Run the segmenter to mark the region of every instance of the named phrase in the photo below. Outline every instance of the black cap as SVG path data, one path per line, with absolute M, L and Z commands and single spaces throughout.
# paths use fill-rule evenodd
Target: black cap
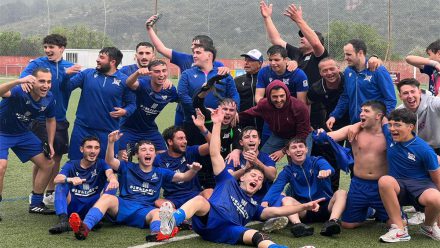
M 321 32 L 317 31 L 314 30 L 314 31 L 318 37 L 322 45 L 324 45 L 324 38 Z M 301 38 L 304 37 L 304 36 L 301 30 L 300 31 L 299 29 L 298 34 Z

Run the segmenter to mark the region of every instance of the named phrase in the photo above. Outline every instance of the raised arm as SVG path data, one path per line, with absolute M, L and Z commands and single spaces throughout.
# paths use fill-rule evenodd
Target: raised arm
M 120 139 L 120 138 L 123 134 L 118 131 L 120 130 L 115 130 L 108 135 L 108 143 L 105 158 L 106 163 L 115 171 L 118 171 L 120 163 L 120 161 L 119 160 L 115 158 L 114 149 L 114 145 L 116 141 Z
M 151 74 L 147 68 L 139 68 L 137 71 L 129 76 L 126 81 L 126 85 L 132 90 L 137 90 L 139 86 L 138 76 L 146 76 Z
M 217 109 L 213 111 L 211 115 L 211 119 L 213 122 L 211 141 L 209 148 L 210 155 L 213 169 L 214 176 L 219 174 L 223 171 L 225 167 L 225 163 L 223 158 L 220 152 L 221 150 L 221 136 L 220 138 L 221 131 L 221 127 L 224 116 L 224 114 L 221 108 L 217 108 Z
M 4 98 L 10 97 L 11 96 L 11 92 L 10 91 L 14 86 L 22 84 L 29 84 L 33 85 L 36 80 L 36 79 L 34 76 L 30 75 L 27 76 L 22 78 L 17 79 L 13 81 L 1 84 L 0 85 L 0 96 Z
M 153 27 L 155 26 L 153 25 L 146 25 L 147 35 L 149 36 L 150 40 L 153 44 L 157 51 L 164 56 L 169 59 L 171 59 L 172 55 L 172 49 L 169 48 L 164 45 L 155 32 Z M 147 23 L 151 20 L 149 19 L 157 18 L 157 15 L 154 15 L 150 17 L 146 22 Z
M 410 55 L 406 57 L 406 62 L 409 64 L 419 68 L 423 70 L 424 66 L 428 66 L 435 67 L 436 71 L 440 71 L 440 63 L 434 60 L 429 59 L 424 57 L 412 55 Z
M 325 50 L 325 49 L 319 38 L 315 32 L 306 22 L 303 18 L 302 14 L 302 10 L 301 6 L 297 7 L 293 4 L 290 4 L 286 9 L 284 13 L 284 15 L 288 17 L 297 24 L 297 25 L 304 36 L 310 44 L 311 45 L 313 50 L 313 54 L 317 57 L 318 57 L 322 56 Z
M 286 47 L 287 42 L 282 39 L 272 20 L 271 16 L 272 14 L 272 4 L 268 5 L 264 2 L 266 1 L 261 1 L 260 4 L 260 8 L 261 14 L 263 18 L 268 37 L 270 41 L 273 45 L 280 45 L 284 47 Z

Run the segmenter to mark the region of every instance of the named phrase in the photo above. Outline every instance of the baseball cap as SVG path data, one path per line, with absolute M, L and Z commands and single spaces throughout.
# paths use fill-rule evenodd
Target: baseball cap
M 313 30 L 315 32 L 319 39 L 322 45 L 323 44 L 324 46 L 324 38 L 321 32 Z M 301 30 L 300 31 L 299 29 L 298 34 L 301 38 L 304 37 L 304 36 Z
M 253 49 L 246 53 L 242 54 L 241 55 L 241 56 L 248 57 L 254 60 L 258 61 L 263 62 L 264 60 L 262 53 L 258 50 L 257 49 Z

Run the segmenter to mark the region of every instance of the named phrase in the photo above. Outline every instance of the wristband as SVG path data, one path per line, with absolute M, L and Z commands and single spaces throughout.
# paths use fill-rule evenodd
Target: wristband
M 68 182 L 68 178 L 66 176 L 65 181 L 66 185 Z
M 209 131 L 207 128 L 206 131 L 199 132 L 204 136 L 205 137 L 208 135 Z

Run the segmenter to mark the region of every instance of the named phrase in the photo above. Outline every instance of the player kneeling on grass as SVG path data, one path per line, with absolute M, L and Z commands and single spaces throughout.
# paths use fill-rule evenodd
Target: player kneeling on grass
M 274 243 L 265 235 L 255 230 L 244 227 L 250 220 L 263 220 L 274 217 L 290 215 L 302 211 L 307 210 L 318 211 L 321 199 L 303 204 L 293 206 L 271 207 L 265 208 L 261 206 L 253 199 L 253 195 L 261 188 L 264 180 L 264 173 L 257 167 L 250 168 L 241 176 L 239 184 L 236 180 L 226 169 L 224 160 L 220 152 L 221 143 L 220 138 L 221 127 L 224 114 L 221 109 L 216 109 L 212 114 L 211 118 L 214 124 L 213 127 L 210 148 L 210 154 L 214 173 L 216 181 L 216 186 L 212 195 L 208 200 L 200 196 L 197 196 L 187 202 L 180 208 L 173 213 L 173 211 L 169 203 L 164 203 L 161 208 L 159 213 L 161 222 L 160 227 L 160 233 L 163 235 L 170 235 L 184 220 L 192 217 L 193 230 L 197 233 L 205 240 L 218 243 L 254 245 L 261 248 L 271 247 L 269 248 L 286 247 Z
M 56 184 L 55 195 L 55 209 L 60 222 L 48 230 L 52 234 L 59 234 L 71 230 L 68 221 L 68 215 L 75 212 L 83 219 L 88 211 L 95 204 L 106 185 L 108 180 L 109 182 L 105 193 L 114 194 L 119 185 L 118 181 L 111 168 L 106 164 L 104 159 L 99 159 L 98 155 L 100 151 L 100 143 L 98 138 L 93 136 L 89 136 L 84 138 L 81 144 L 80 150 L 84 157 L 80 160 L 72 160 L 67 162 L 63 167 L 59 174 L 55 177 L 54 182 Z
M 0 104 L 0 202 L 2 198 L 3 183 L 8 161 L 8 151 L 10 147 L 20 160 L 24 163 L 30 160 L 38 167 L 33 185 L 33 189 L 29 209 L 29 213 L 43 214 L 55 214 L 55 211 L 47 208 L 43 202 L 43 193 L 50 180 L 53 163 L 52 157 L 54 153 L 53 144 L 56 129 L 55 108 L 55 99 L 50 91 L 51 87 L 51 74 L 49 70 L 45 68 L 36 68 L 31 75 L 6 83 L 0 84 L 0 97 L 2 97 Z M 29 125 L 32 120 L 40 117 L 45 118 L 48 137 L 48 145 L 47 152 L 43 152 L 43 145 L 40 139 L 29 130 Z M 33 86 L 30 92 L 26 93 L 21 87 L 22 84 L 29 84 Z
M 347 193 L 343 190 L 338 190 L 333 194 L 330 177 L 334 172 L 333 167 L 322 157 L 307 156 L 308 151 L 305 140 L 294 138 L 287 143 L 286 149 L 286 153 L 290 158 L 289 164 L 282 170 L 274 183 L 271 187 L 263 200 L 263 205 L 267 205 L 272 206 L 278 199 L 286 184 L 290 183 L 292 191 L 292 198 L 282 200 L 283 205 L 287 204 L 292 205 L 311 201 L 322 198 L 327 199 L 319 203 L 320 207 L 319 211 L 304 211 L 288 216 L 289 220 L 293 223 L 291 230 L 292 234 L 296 237 L 308 236 L 313 234 L 315 228 L 301 223 L 301 220 L 307 222 L 318 222 L 325 221 L 320 233 L 321 235 L 330 236 L 341 233 L 341 223 L 340 218 L 345 208 Z M 274 228 L 274 224 L 281 220 L 274 219 L 265 223 L 263 230 L 270 230 Z M 289 201 L 293 199 L 294 203 Z
M 380 237 L 380 241 L 385 242 L 390 242 L 409 241 L 411 237 L 408 232 L 402 221 L 400 207 L 407 205 L 412 205 L 419 211 L 424 211 L 426 216 L 424 222 L 420 228 L 421 233 L 435 240 L 440 241 L 440 230 L 437 223 L 440 223 L 440 171 L 437 157 L 434 151 L 426 142 L 416 135 L 413 131 L 417 123 L 417 118 L 416 114 L 407 109 L 399 109 L 391 112 L 388 118 L 389 119 L 388 128 L 383 128 L 387 143 L 387 157 L 389 169 L 388 175 L 382 176 L 379 180 L 379 191 L 391 225 L 390 231 Z
M 83 240 L 87 237 L 89 232 L 102 218 L 106 214 L 112 222 L 145 229 L 148 224 L 153 234 L 158 233 L 160 225 L 158 209 L 154 207 L 154 202 L 158 199 L 161 187 L 164 182 L 190 181 L 201 167 L 197 162 L 190 165 L 190 169 L 184 173 L 176 173 L 172 171 L 152 166 L 156 153 L 154 145 L 148 141 L 139 141 L 136 147 L 139 164 L 119 160 L 114 157 L 114 144 L 122 135 L 118 130 L 111 132 L 108 136 L 108 142 L 106 154 L 106 162 L 112 169 L 118 173 L 118 177 L 120 184 L 120 194 L 118 197 L 113 195 L 103 194 L 92 208 L 88 212 L 83 222 L 78 214 L 74 213 L 70 216 L 69 223 L 74 232 L 77 239 Z M 158 239 L 163 238 L 159 234 Z

